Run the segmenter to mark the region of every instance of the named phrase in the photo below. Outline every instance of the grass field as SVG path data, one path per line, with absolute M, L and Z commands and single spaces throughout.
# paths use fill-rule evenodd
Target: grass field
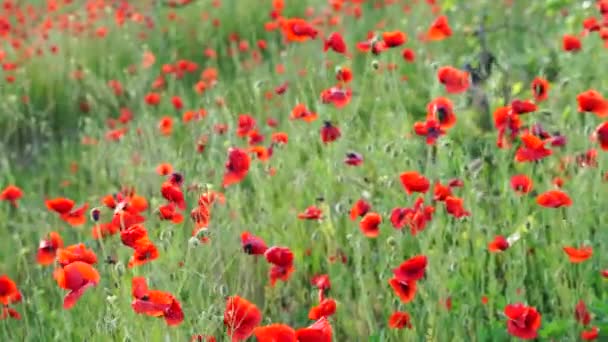
M 4 1 L 0 13 L 0 60 L 2 67 L 0 125 L 0 261 L 1 341 L 277 341 L 508 341 L 522 338 L 543 341 L 608 340 L 608 196 L 608 99 L 608 7 L 608 1 L 296 0 L 142 0 Z

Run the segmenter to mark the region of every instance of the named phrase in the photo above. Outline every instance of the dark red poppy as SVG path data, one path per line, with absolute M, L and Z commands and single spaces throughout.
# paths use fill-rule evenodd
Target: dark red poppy
M 516 99 L 511 102 L 511 108 L 515 114 L 524 114 L 534 112 L 537 110 L 537 105 L 531 101 L 525 100 L 524 101 Z
M 405 61 L 412 63 L 415 61 L 416 56 L 415 52 L 412 49 L 406 48 L 402 51 L 402 56 Z
M 348 152 L 344 160 L 344 163 L 350 166 L 358 166 L 362 164 L 363 162 L 363 157 L 361 154 L 354 152 Z
M 324 42 L 323 51 L 325 52 L 329 50 L 330 49 L 337 53 L 341 54 L 345 54 L 347 51 L 347 47 L 345 42 L 344 39 L 341 34 L 337 32 L 332 32 L 327 38 Z
M 351 209 L 350 214 L 350 219 L 354 221 L 355 220 L 359 217 L 362 217 L 371 210 L 371 205 L 363 199 L 359 199 L 353 206 Z
M 497 253 L 502 252 L 506 250 L 510 247 L 510 245 L 508 241 L 504 236 L 500 235 L 499 235 L 495 237 L 493 241 L 488 244 L 488 250 L 492 253 Z
M 541 316 L 534 307 L 529 307 L 521 303 L 514 304 L 510 304 L 505 307 L 504 312 L 508 319 L 507 322 L 507 330 L 512 336 L 524 339 L 533 339 L 537 338 L 538 334 L 537 332 L 541 325 Z
M 544 101 L 548 98 L 548 92 L 550 87 L 548 81 L 542 78 L 538 77 L 537 77 L 531 82 L 531 87 L 534 98 L 537 103 Z
M 576 36 L 568 34 L 565 34 L 562 39 L 562 49 L 567 52 L 577 52 L 582 49 L 582 44 L 579 38 Z
M 329 104 L 329 103 L 333 104 L 335 108 L 341 108 L 347 105 L 350 101 L 352 97 L 352 90 L 349 88 L 332 87 L 322 91 L 320 97 L 321 95 L 321 102 L 325 104 Z
M 576 320 L 580 323 L 585 326 L 589 324 L 591 321 L 591 315 L 587 309 L 585 303 L 582 299 L 576 304 L 574 314 Z
M 396 277 L 394 277 L 389 280 L 389 284 L 394 292 L 403 303 L 409 303 L 414 299 L 417 289 L 416 281 L 408 281 L 400 279 Z
M 395 329 L 404 329 L 402 328 L 412 329 L 411 319 L 409 314 L 406 312 L 394 311 L 389 318 L 388 324 L 390 328 Z
M 422 255 L 417 255 L 401 263 L 398 267 L 393 270 L 393 273 L 395 277 L 401 280 L 412 281 L 416 281 L 421 279 L 424 277 L 428 261 L 426 256 Z
M 268 248 L 265 242 L 260 238 L 246 231 L 241 234 L 241 244 L 244 252 L 251 255 L 264 255 Z
M 227 187 L 233 184 L 240 182 L 247 176 L 249 169 L 251 160 L 249 156 L 246 151 L 236 148 L 230 148 L 228 151 L 228 160 L 225 165 L 226 170 L 225 171 L 223 182 L 223 186 Z
M 596 128 L 595 133 L 594 132 L 595 137 L 599 143 L 602 150 L 608 150 L 608 121 L 601 124 Z

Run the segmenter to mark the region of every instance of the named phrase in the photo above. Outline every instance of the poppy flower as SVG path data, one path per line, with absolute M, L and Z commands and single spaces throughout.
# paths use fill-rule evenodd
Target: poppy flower
M 157 259 L 159 257 L 159 253 L 157 248 L 147 237 L 139 240 L 135 243 L 134 250 L 135 250 L 133 255 L 130 259 L 128 263 L 129 268 L 142 265 Z
M 133 299 L 131 306 L 136 313 L 156 317 L 163 317 L 168 326 L 175 326 L 180 324 L 184 319 L 184 315 L 179 301 L 172 295 L 170 293 L 157 290 L 149 290 L 145 278 L 141 277 L 134 277 L 132 280 L 132 293 Z
M 89 205 L 86 203 L 82 205 L 82 206 L 60 216 L 62 220 L 74 227 L 83 225 L 86 221 L 86 213 L 88 209 Z
M 585 303 L 582 299 L 576 304 L 574 314 L 576 320 L 580 323 L 585 326 L 589 324 L 591 321 L 591 316 L 585 304 Z
M 297 342 L 295 330 L 289 326 L 284 324 L 270 324 L 272 325 L 256 327 L 253 332 L 258 342 Z
M 271 134 L 271 141 L 276 144 L 287 144 L 288 142 L 288 134 L 284 132 L 276 132 Z
M 401 263 L 398 267 L 393 270 L 393 273 L 395 277 L 401 280 L 412 281 L 416 281 L 421 279 L 424 277 L 428 261 L 426 256 L 422 255 L 417 255 Z
M 363 162 L 363 157 L 361 154 L 354 152 L 348 152 L 344 160 L 344 163 L 350 166 L 358 166 L 362 164 Z
M 405 226 L 409 227 L 412 236 L 414 236 L 425 229 L 428 222 L 432 219 L 435 209 L 433 206 L 425 206 L 423 197 L 419 197 L 411 208 L 394 208 L 391 213 L 391 223 L 395 229 L 401 229 Z
M 347 105 L 350 101 L 352 97 L 352 90 L 349 88 L 332 87 L 322 91 L 320 95 L 322 104 L 329 104 L 329 103 L 333 104 L 335 108 L 342 108 Z
M 572 201 L 568 195 L 568 194 L 560 190 L 551 190 L 537 196 L 536 200 L 537 204 L 544 207 L 551 208 L 568 207 L 572 205 Z
M 315 39 L 318 33 L 318 31 L 309 23 L 305 20 L 300 18 L 290 18 L 288 19 L 284 19 L 281 25 L 281 28 L 285 38 L 291 42 L 301 42 L 305 41 L 309 39 Z
M 224 176 L 223 182 L 223 186 L 226 187 L 240 182 L 247 176 L 249 169 L 251 160 L 247 152 L 241 149 L 237 148 L 230 148 L 228 151 L 228 160 L 225 165 L 226 170 Z
M 452 196 L 452 194 L 451 187 L 443 185 L 439 182 L 436 182 L 434 186 L 433 194 L 434 194 L 433 200 L 442 202 L 443 200 L 444 202 L 447 197 Z
M 51 199 L 45 201 L 46 207 L 51 211 L 53 211 L 61 215 L 67 214 L 71 211 L 75 204 L 73 200 L 65 198 L 60 197 L 58 198 Z
M 183 193 L 179 186 L 174 183 L 170 181 L 164 181 L 161 186 L 161 193 L 164 198 L 168 201 L 178 206 L 178 208 L 183 210 L 186 208 L 186 204 Z
M 426 141 L 427 145 L 434 145 L 439 137 L 445 134 L 447 132 L 443 129 L 442 129 L 440 124 L 437 120 L 433 119 L 427 120 L 423 122 L 415 122 L 414 127 L 413 126 L 414 131 L 417 135 L 426 137 Z
M 82 243 L 78 243 L 80 244 L 71 245 L 64 248 L 58 248 L 56 252 L 57 261 L 61 266 L 65 266 L 75 262 L 82 262 L 87 263 L 92 265 L 97 263 L 97 257 L 94 251 L 86 248 L 86 246 Z
M 532 180 L 526 175 L 520 174 L 511 177 L 510 184 L 513 190 L 517 193 L 522 194 L 526 194 L 530 192 L 532 190 L 533 184 Z
M 405 61 L 411 63 L 412 63 L 415 61 L 416 55 L 414 51 L 413 50 L 409 48 L 405 48 L 402 52 L 402 56 Z
M 537 110 L 537 105 L 531 101 L 525 100 L 524 101 L 516 99 L 511 102 L 511 108 L 515 114 L 524 114 L 534 112 Z
M 460 70 L 450 66 L 446 66 L 438 69 L 437 74 L 437 78 L 440 83 L 445 86 L 446 91 L 452 94 L 456 94 L 464 92 L 469 88 L 469 73 L 465 71 Z
M 56 232 L 50 232 L 47 239 L 41 240 L 38 248 L 37 255 L 36 259 L 38 264 L 43 265 L 48 265 L 52 264 L 55 260 L 58 248 L 63 248 L 63 241 L 60 235 Z
M 601 124 L 596 128 L 595 133 L 594 132 L 595 137 L 599 143 L 602 150 L 608 150 L 608 121 Z
M 336 311 L 336 301 L 330 298 L 325 298 L 327 299 L 322 300 L 320 304 L 311 308 L 308 315 L 309 319 L 313 320 L 317 320 L 323 317 L 329 317 L 333 315 Z
M 315 275 L 311 280 L 311 284 L 318 289 L 322 291 L 326 291 L 330 289 L 331 289 L 331 283 L 330 278 L 328 274 L 318 274 L 320 275 Z
M 294 256 L 292 251 L 286 247 L 281 247 L 275 246 L 266 250 L 264 254 L 267 261 L 272 264 L 278 266 L 287 267 L 293 265 Z
M 587 341 L 592 341 L 597 339 L 599 335 L 599 330 L 597 326 L 595 326 L 588 330 L 586 330 L 581 332 L 581 339 Z
M 510 335 L 523 339 L 533 339 L 537 338 L 538 334 L 537 332 L 541 325 L 541 316 L 534 307 L 529 307 L 521 303 L 514 304 L 509 304 L 505 307 L 504 312 L 508 319 L 507 322 L 507 329 Z
M 537 77 L 531 82 L 531 87 L 534 98 L 537 103 L 544 101 L 548 98 L 548 94 L 550 87 L 548 81 L 542 78 L 538 77 Z
M 452 31 L 449 25 L 448 20 L 446 16 L 440 16 L 436 18 L 427 31 L 425 36 L 426 40 L 433 41 L 440 41 L 446 39 L 452 35 Z
M 2 275 L 0 278 L 0 301 L 5 307 L 11 304 L 20 302 L 22 300 L 22 296 L 16 285 L 14 281 L 6 275 Z
M 510 106 L 505 107 L 500 107 L 495 110 L 493 114 L 494 118 L 494 125 L 498 131 L 497 146 L 500 148 L 504 148 L 510 146 L 510 144 L 517 136 L 521 127 L 521 121 L 519 115 L 514 112 Z M 509 135 L 505 137 L 505 133 L 509 132 Z
M 327 38 L 324 42 L 323 47 L 323 51 L 326 52 L 330 49 L 337 53 L 341 54 L 345 54 L 347 51 L 347 47 L 345 42 L 344 39 L 341 34 L 337 32 L 332 32 Z
M 254 130 L 255 129 L 257 125 L 256 121 L 251 115 L 247 114 L 242 114 L 238 116 L 237 128 L 236 133 L 238 137 L 247 137 L 250 131 Z
M 308 110 L 304 104 L 298 104 L 292 109 L 290 119 L 295 120 L 302 120 L 306 122 L 312 122 L 316 120 L 317 118 L 317 114 Z
M 363 199 L 359 199 L 353 206 L 351 209 L 350 214 L 350 218 L 353 222 L 358 217 L 362 217 L 366 215 L 371 209 L 371 205 Z
M 353 78 L 353 74 L 350 68 L 346 67 L 342 67 L 340 68 L 339 68 L 336 74 L 336 80 L 341 82 L 346 83 L 350 82 Z
M 299 329 L 296 332 L 296 337 L 298 342 L 332 342 L 332 328 L 327 318 L 323 317 L 318 320 L 308 327 Z
M 464 201 L 462 198 L 459 198 L 454 196 L 450 196 L 446 198 L 445 203 L 446 211 L 453 216 L 457 218 L 461 218 L 463 217 L 470 216 L 470 212 L 464 209 L 463 205 Z
M 592 247 L 588 246 L 583 246 L 579 248 L 571 247 L 572 246 L 567 246 L 562 248 L 566 254 L 567 254 L 571 263 L 581 263 L 592 257 L 593 253 Z
M 495 237 L 493 241 L 488 244 L 488 250 L 492 253 L 498 253 L 507 250 L 510 246 L 509 242 L 508 241 L 504 236 L 500 235 L 499 235 Z
M 568 34 L 565 34 L 562 39 L 562 49 L 567 52 L 577 52 L 582 49 L 582 44 L 579 38 L 576 36 Z
M 168 116 L 165 116 L 160 119 L 158 124 L 158 128 L 162 136 L 169 136 L 172 134 L 173 126 L 173 118 Z
M 524 133 L 520 138 L 522 142 L 522 146 L 520 146 L 516 152 L 515 161 L 520 162 L 528 162 L 537 161 L 552 155 L 552 150 L 545 147 L 546 140 L 545 142 L 538 137 L 529 133 Z
M 158 165 L 156 169 L 157 174 L 162 176 L 166 176 L 172 173 L 173 172 L 173 168 L 171 164 L 167 163 L 162 163 Z
M 261 323 L 262 315 L 259 309 L 252 303 L 236 295 L 228 298 L 226 304 L 224 315 L 224 325 L 227 329 L 227 333 L 233 342 L 239 341 L 243 341 L 253 334 L 254 329 Z
M 183 219 L 183 215 L 177 211 L 174 203 L 170 203 L 163 205 L 158 208 L 160 220 L 167 220 L 171 221 L 176 224 L 182 223 Z
M 389 322 L 388 323 L 390 328 L 395 329 L 400 329 L 405 328 L 412 329 L 411 319 L 409 314 L 406 312 L 394 311 L 389 318 Z
M 64 298 L 63 309 L 71 309 L 85 292 L 88 289 L 95 286 L 99 283 L 100 278 L 97 270 L 88 263 L 80 261 L 76 261 L 55 270 L 53 275 L 59 287 L 70 291 Z
M 309 206 L 304 212 L 300 213 L 297 215 L 298 219 L 314 220 L 318 220 L 322 218 L 322 210 L 315 206 Z
M 382 37 L 383 41 L 386 46 L 386 47 L 391 48 L 399 46 L 407 42 L 407 35 L 404 33 L 400 31 L 390 31 L 388 32 L 384 32 L 382 33 Z
M 408 281 L 400 279 L 396 277 L 394 277 L 389 280 L 389 284 L 392 288 L 394 292 L 403 303 L 407 303 L 411 302 L 414 298 L 416 293 L 417 288 L 416 281 Z
M 8 201 L 13 207 L 17 208 L 18 206 L 18 201 L 22 198 L 23 194 L 23 192 L 19 187 L 12 185 L 8 185 L 7 187 L 3 189 L 0 193 L 0 201 Z
M 435 120 L 439 123 L 442 130 L 446 130 L 454 126 L 456 122 L 456 117 L 453 110 L 453 106 L 452 102 L 448 99 L 443 97 L 438 97 L 428 103 L 427 108 L 427 121 L 431 119 Z
M 244 252 L 251 255 L 264 255 L 268 248 L 265 242 L 260 238 L 246 231 L 241 234 L 241 244 Z
M 608 100 L 603 97 L 599 92 L 593 89 L 590 89 L 577 95 L 578 109 L 579 112 L 592 112 L 599 117 L 603 117 L 608 116 Z
M 157 93 L 152 92 L 145 95 L 144 100 L 146 103 L 147 104 L 151 106 L 156 106 L 160 103 L 161 99 L 161 95 Z
M 284 282 L 288 281 L 291 275 L 295 270 L 294 266 L 292 265 L 284 267 L 283 266 L 273 265 L 270 270 L 269 273 L 270 282 L 271 286 L 274 286 L 278 280 L 280 280 Z
M 430 183 L 428 179 L 422 175 L 415 171 L 407 171 L 400 174 L 400 178 L 402 185 L 409 196 L 410 195 L 415 192 L 422 193 L 426 193 L 430 187 Z
M 369 238 L 376 238 L 379 234 L 379 227 L 382 221 L 382 217 L 378 214 L 373 212 L 368 212 L 363 218 L 360 222 L 360 229 L 365 236 Z

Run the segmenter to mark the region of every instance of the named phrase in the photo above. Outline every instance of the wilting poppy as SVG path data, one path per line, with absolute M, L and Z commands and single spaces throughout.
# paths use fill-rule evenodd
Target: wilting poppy
M 369 238 L 376 238 L 379 234 L 379 227 L 382 222 L 382 218 L 379 214 L 372 212 L 368 212 L 363 218 L 360 222 L 360 229 L 365 236 Z
M 135 243 L 134 250 L 135 250 L 133 255 L 130 259 L 128 263 L 128 267 L 131 268 L 135 266 L 139 266 L 155 260 L 159 257 L 159 253 L 157 247 L 147 237 L 139 240 Z
M 186 208 L 186 204 L 183 193 L 179 186 L 173 182 L 169 181 L 164 181 L 161 186 L 161 193 L 164 198 L 171 203 L 175 204 L 178 208 L 182 210 Z
M 411 319 L 409 314 L 406 312 L 394 311 L 389 318 L 388 324 L 390 328 L 395 329 L 400 329 L 405 328 L 412 329 Z
M 537 338 L 538 334 L 537 332 L 541 325 L 541 316 L 534 307 L 529 307 L 521 303 L 514 304 L 509 304 L 505 307 L 504 312 L 508 319 L 507 322 L 507 330 L 512 336 L 524 339 L 533 339 Z
M 173 222 L 174 223 L 178 224 L 182 222 L 184 217 L 181 213 L 177 212 L 176 207 L 174 203 L 170 203 L 163 205 L 158 208 L 160 220 L 168 220 Z
M 496 253 L 501 252 L 507 250 L 510 246 L 509 242 L 508 241 L 504 236 L 500 235 L 499 235 L 495 237 L 493 241 L 488 244 L 488 250 L 492 253 Z
M 63 248 L 63 241 L 60 235 L 56 232 L 50 232 L 47 239 L 41 240 L 38 248 L 37 255 L 36 259 L 38 264 L 43 265 L 48 265 L 52 264 L 55 260 L 58 248 Z
M 572 205 L 572 201 L 568 195 L 568 194 L 560 190 L 551 190 L 537 196 L 536 200 L 537 204 L 544 207 L 551 208 L 567 207 Z
M 593 250 L 591 246 L 583 246 L 579 248 L 571 247 L 572 246 L 567 246 L 562 248 L 566 254 L 567 254 L 571 263 L 581 263 L 592 257 L 593 253 Z
M 65 309 L 71 309 L 86 290 L 97 285 L 100 279 L 98 272 L 88 263 L 80 261 L 75 261 L 67 265 L 54 271 L 53 275 L 59 287 L 70 291 L 65 297 L 63 307 Z
M 250 336 L 252 335 L 254 328 L 260 324 L 262 319 L 262 315 L 259 309 L 252 303 L 238 296 L 232 296 L 227 299 L 224 315 L 224 325 L 227 329 L 227 333 L 233 342 L 246 340 Z

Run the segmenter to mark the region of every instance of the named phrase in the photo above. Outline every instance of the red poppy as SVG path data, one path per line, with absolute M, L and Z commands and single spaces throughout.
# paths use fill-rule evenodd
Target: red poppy
M 535 308 L 526 306 L 520 302 L 515 304 L 510 304 L 505 307 L 504 312 L 508 319 L 507 322 L 507 330 L 512 336 L 524 339 L 534 339 L 538 336 L 537 332 L 541 325 L 541 316 Z
M 311 308 L 308 315 L 309 319 L 313 320 L 317 320 L 323 317 L 329 317 L 333 315 L 336 311 L 336 301 L 330 298 L 325 298 L 327 299 L 322 300 L 320 304 Z
M 298 329 L 296 332 L 297 342 L 332 342 L 332 328 L 329 322 L 326 317 L 322 317 L 310 326 L 305 328 Z
M 548 92 L 550 88 L 548 81 L 542 78 L 538 77 L 537 77 L 531 82 L 531 87 L 534 98 L 537 103 L 540 102 L 545 101 L 548 97 Z
M 538 137 L 529 133 L 525 133 L 520 137 L 523 143 L 516 152 L 515 160 L 518 162 L 528 162 L 537 161 L 552 155 L 552 150 L 546 148 L 545 145 L 546 141 L 542 140 Z
M 396 268 L 393 271 L 395 277 L 401 280 L 410 281 L 416 281 L 421 279 L 424 277 L 428 261 L 426 256 L 422 255 L 417 255 L 407 260 L 402 263 Z
M 435 19 L 428 30 L 427 30 L 425 38 L 430 41 L 438 41 L 446 39 L 452 35 L 452 31 L 449 25 L 448 20 L 446 16 L 440 16 Z
M 411 319 L 409 314 L 406 312 L 394 311 L 389 318 L 389 322 L 388 323 L 390 328 L 395 329 L 401 329 L 405 328 L 412 329 Z
M 183 193 L 179 186 L 173 182 L 169 181 L 164 181 L 161 186 L 161 193 L 164 198 L 171 203 L 177 205 L 179 209 L 183 210 L 186 208 L 186 204 Z
M 238 296 L 232 296 L 227 299 L 224 315 L 224 325 L 227 329 L 227 333 L 233 342 L 239 341 L 243 341 L 253 334 L 254 329 L 259 325 L 262 319 L 262 315 L 259 309 L 252 303 Z
M 361 154 L 354 152 L 348 152 L 344 160 L 344 163 L 350 166 L 358 166 L 362 164 L 363 162 L 363 157 Z
M 464 92 L 469 88 L 469 73 L 449 66 L 445 66 L 438 69 L 437 74 L 438 81 L 445 86 L 447 92 L 449 93 L 456 94 Z
M 315 275 L 311 280 L 311 284 L 318 289 L 322 291 L 326 291 L 330 289 L 331 289 L 331 283 L 330 278 L 328 274 L 322 274 L 318 275 Z
M 416 281 L 410 281 L 402 280 L 394 277 L 389 280 L 389 283 L 395 293 L 403 303 L 407 303 L 411 302 L 414 298 L 416 293 L 417 288 Z
M 272 264 L 283 267 L 288 267 L 293 265 L 294 256 L 292 251 L 286 247 L 281 247 L 275 246 L 266 250 L 264 254 L 267 261 Z
M 15 283 L 15 282 L 6 275 L 2 275 L 0 278 L 0 301 L 5 307 L 11 304 L 20 302 L 22 300 L 22 296 Z
M 310 206 L 303 212 L 298 214 L 297 216 L 299 219 L 314 220 L 318 220 L 322 218 L 322 213 L 321 209 L 315 206 Z
M 591 315 L 587 309 L 585 303 L 582 299 L 576 304 L 574 314 L 576 320 L 580 323 L 585 326 L 589 324 L 591 321 Z
M 350 219 L 353 221 L 357 219 L 357 217 L 362 217 L 371 210 L 371 205 L 363 199 L 359 199 L 353 206 L 351 209 L 350 214 Z
M 247 152 L 241 149 L 237 148 L 230 148 L 228 151 L 228 160 L 225 165 L 226 170 L 224 176 L 223 182 L 223 186 L 226 187 L 240 182 L 247 176 L 249 169 L 251 160 Z
M 246 231 L 241 234 L 241 244 L 244 252 L 251 255 L 262 255 L 266 252 L 268 248 L 265 242 L 260 238 Z
M 431 101 L 427 106 L 427 121 L 432 120 L 430 119 L 438 121 L 442 130 L 446 130 L 454 126 L 456 122 L 456 117 L 453 110 L 453 106 L 452 102 L 448 99 L 443 97 L 438 97 Z
M 88 263 L 80 261 L 75 261 L 67 265 L 54 271 L 53 275 L 59 287 L 70 291 L 64 298 L 63 309 L 71 309 L 76 303 L 80 297 L 84 294 L 86 290 L 97 285 L 100 279 L 98 272 Z
M 412 63 L 415 61 L 416 56 L 415 52 L 412 49 L 406 48 L 402 51 L 402 56 L 405 61 Z
M 439 137 L 445 134 L 446 130 L 441 128 L 440 124 L 437 120 L 433 119 L 428 119 L 424 122 L 415 122 L 414 127 L 413 126 L 414 131 L 417 135 L 426 137 L 426 143 L 429 145 L 434 145 Z
M 298 104 L 292 109 L 290 119 L 295 120 L 302 120 L 306 122 L 312 122 L 316 120 L 317 118 L 317 114 L 308 110 L 305 105 L 300 103 L 301 104 Z
M 446 211 L 453 216 L 457 218 L 461 218 L 463 217 L 470 216 L 470 212 L 464 209 L 463 205 L 464 201 L 462 198 L 459 198 L 454 196 L 450 196 L 446 198 L 445 203 Z
M 159 216 L 161 220 L 167 220 L 171 221 L 176 224 L 178 224 L 182 222 L 184 217 L 181 213 L 177 212 L 176 208 L 174 203 L 169 203 L 159 207 L 158 212 L 159 210 Z
M 407 171 L 400 174 L 400 179 L 403 186 L 408 195 L 410 195 L 415 192 L 423 193 L 427 192 L 430 186 L 430 182 L 427 178 L 415 171 Z
M 594 132 L 595 137 L 599 143 L 602 150 L 608 150 L 608 121 L 601 124 L 596 128 L 595 133 Z
M 18 206 L 18 201 L 22 198 L 23 194 L 23 192 L 19 187 L 12 185 L 8 185 L 7 187 L 0 192 L 0 201 L 8 201 L 13 207 L 17 208 Z
M 544 207 L 551 208 L 567 207 L 572 205 L 572 201 L 568 195 L 568 194 L 560 190 L 551 190 L 537 196 L 536 200 L 537 204 Z
M 159 253 L 157 248 L 147 237 L 136 241 L 134 248 L 135 250 L 133 255 L 130 259 L 128 263 L 128 267 L 131 268 L 135 266 L 139 266 L 155 260 L 159 257 Z
M 524 114 L 534 112 L 537 110 L 537 105 L 531 101 L 525 100 L 524 101 L 516 99 L 511 102 L 511 108 L 515 114 Z
M 287 144 L 288 142 L 288 134 L 284 132 L 276 132 L 271 134 L 271 140 L 273 143 L 280 144 Z
M 74 201 L 66 198 L 58 197 L 60 198 L 55 198 L 50 200 L 46 200 L 45 202 L 46 206 L 49 210 L 53 211 L 61 215 L 68 214 L 72 209 L 74 207 L 75 203 Z
M 324 42 L 323 51 L 325 52 L 329 50 L 330 48 L 337 53 L 341 54 L 345 54 L 347 51 L 347 47 L 345 42 L 344 39 L 341 34 L 337 32 L 332 32 L 327 38 Z
M 92 265 L 97 263 L 97 257 L 94 251 L 86 248 L 86 246 L 82 243 L 77 244 L 73 245 L 63 248 L 58 248 L 56 252 L 57 260 L 61 266 L 65 266 L 75 262 L 82 262 L 87 263 Z
M 301 42 L 305 41 L 309 39 L 315 39 L 318 33 L 318 31 L 310 24 L 306 20 L 299 18 L 290 18 L 286 19 L 283 19 L 281 26 L 282 31 L 285 37 L 288 41 L 297 42 Z
M 163 116 L 160 120 L 158 124 L 159 132 L 160 130 L 161 135 L 165 136 L 169 136 L 172 134 L 173 126 L 173 118 L 168 116 Z
M 509 242 L 508 241 L 504 236 L 500 235 L 499 235 L 495 237 L 493 241 L 488 244 L 488 250 L 492 253 L 498 253 L 507 250 L 510 246 Z
M 597 339 L 599 335 L 599 330 L 597 326 L 595 326 L 588 330 L 586 330 L 581 332 L 581 339 L 587 341 L 592 341 Z
M 444 202 L 447 197 L 452 196 L 452 194 L 451 187 L 443 185 L 439 182 L 436 182 L 434 186 L 433 194 L 434 194 L 433 200 L 442 202 L 443 200 Z
M 184 315 L 179 301 L 172 295 L 170 293 L 156 290 L 149 290 L 145 278 L 141 277 L 134 277 L 132 280 L 132 295 L 134 298 L 131 304 L 134 311 L 139 314 L 142 314 L 154 317 L 163 317 L 168 326 L 178 326 L 184 319 Z
M 382 33 L 382 37 L 383 41 L 386 46 L 386 47 L 390 48 L 399 46 L 407 42 L 407 35 L 404 33 L 400 31 L 390 31 L 388 32 L 384 32 Z
M 166 176 L 172 173 L 173 172 L 173 168 L 171 164 L 167 163 L 162 163 L 158 165 L 156 169 L 157 174 L 162 176 Z
M 571 247 L 572 246 L 567 246 L 562 248 L 566 254 L 567 254 L 571 263 L 581 263 L 592 257 L 593 253 L 593 250 L 591 246 L 583 246 L 579 248 Z
M 526 175 L 520 174 L 511 177 L 510 184 L 513 190 L 516 192 L 520 194 L 526 194 L 530 192 L 532 190 L 533 184 L 532 180 Z
M 296 333 L 294 329 L 287 325 L 283 324 L 272 324 L 272 325 L 256 327 L 253 332 L 258 342 L 298 342 L 296 338 Z
M 350 101 L 352 97 L 352 90 L 349 88 L 332 87 L 322 91 L 320 97 L 321 95 L 321 102 L 325 104 L 329 104 L 329 103 L 333 104 L 335 108 L 341 108 L 347 105 Z
M 74 227 L 82 225 L 86 222 L 86 213 L 89 207 L 87 203 L 82 205 L 82 206 L 60 216 L 62 220 Z
M 562 44 L 562 49 L 567 52 L 577 52 L 582 49 L 582 44 L 579 38 L 576 36 L 568 34 L 563 35 Z
M 373 212 L 368 212 L 363 218 L 360 222 L 360 229 L 365 236 L 369 238 L 376 238 L 380 233 L 379 227 L 382 221 L 382 217 L 378 214 Z
M 255 120 L 251 115 L 247 114 L 241 114 L 238 118 L 237 129 L 236 134 L 240 137 L 244 137 L 248 136 L 249 132 L 255 129 L 257 125 L 257 124 Z
M 493 114 L 494 118 L 494 124 L 498 131 L 497 146 L 500 148 L 504 148 L 510 146 L 510 143 L 518 136 L 521 125 L 521 121 L 519 115 L 514 112 L 510 106 L 506 107 L 501 107 L 495 110 Z M 510 133 L 507 140 L 504 135 L 508 132 Z
M 350 68 L 346 67 L 342 67 L 337 71 L 336 76 L 336 80 L 340 81 L 341 82 L 346 83 L 350 82 L 353 78 L 353 74 Z
M 52 264 L 55 260 L 58 248 L 63 248 L 63 241 L 60 235 L 56 232 L 50 232 L 47 239 L 41 240 L 38 248 L 37 257 L 37 263 L 41 265 L 48 265 Z
M 415 202 L 413 207 L 409 208 L 394 208 L 391 213 L 391 223 L 395 229 L 401 229 L 405 226 L 409 227 L 412 235 L 413 236 L 422 231 L 426 228 L 427 223 L 431 220 L 435 210 L 434 206 L 425 206 L 423 197 L 419 197 Z
M 608 99 L 606 99 L 597 91 L 593 89 L 590 89 L 577 95 L 578 109 L 579 112 L 592 112 L 599 117 L 603 117 L 608 116 Z

